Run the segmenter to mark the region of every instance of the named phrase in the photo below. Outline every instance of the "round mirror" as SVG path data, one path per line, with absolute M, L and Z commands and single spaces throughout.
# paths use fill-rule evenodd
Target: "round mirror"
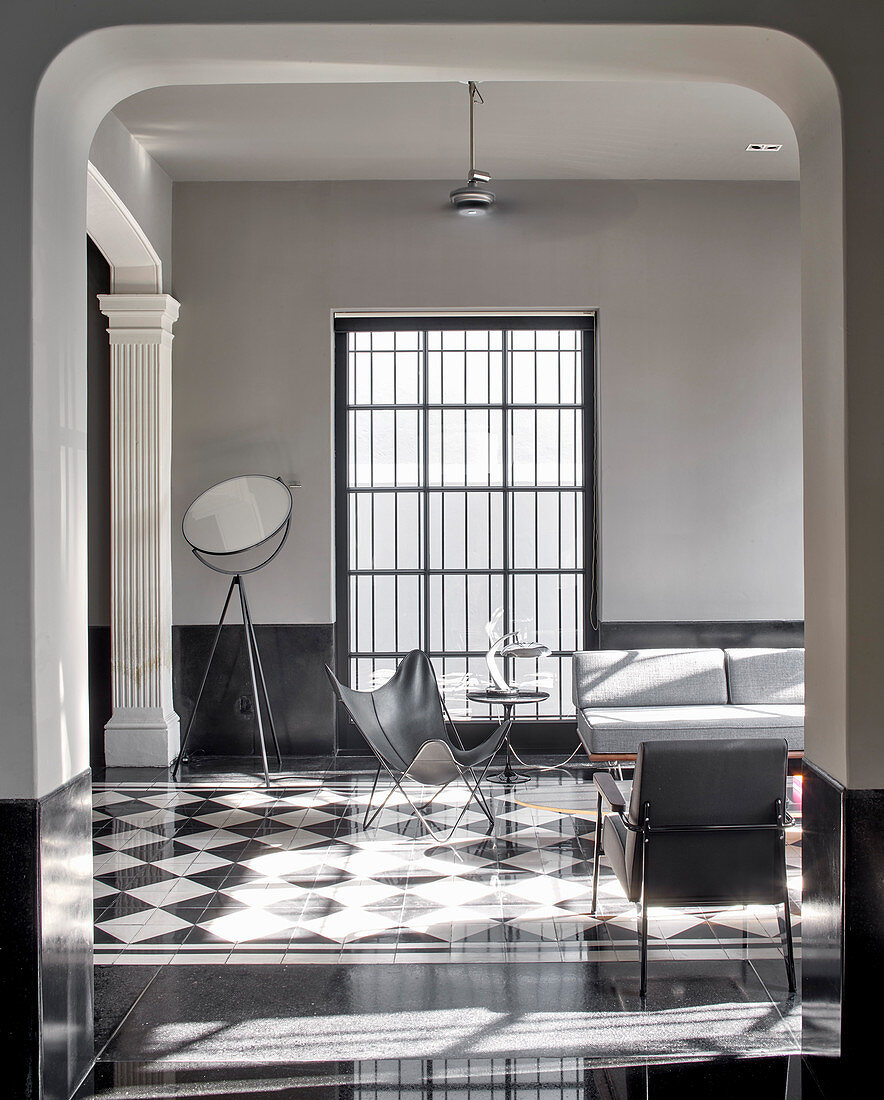
M 182 526 L 183 534 L 188 543 L 197 550 L 209 554 L 233 554 L 251 549 L 278 533 L 288 520 L 292 509 L 292 496 L 288 486 L 279 480 L 267 475 L 245 475 L 226 480 L 205 491 L 190 506 L 185 514 Z

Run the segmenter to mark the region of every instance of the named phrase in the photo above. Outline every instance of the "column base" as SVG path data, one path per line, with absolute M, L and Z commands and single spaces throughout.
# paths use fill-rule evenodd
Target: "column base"
M 165 714 L 160 708 L 123 708 L 115 709 L 105 728 L 105 763 L 107 767 L 145 767 L 168 768 L 180 749 L 180 724 L 178 715 L 174 711 Z

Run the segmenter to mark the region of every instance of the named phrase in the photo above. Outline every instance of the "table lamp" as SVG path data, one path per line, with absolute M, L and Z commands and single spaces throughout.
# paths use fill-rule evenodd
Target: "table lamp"
M 492 685 L 487 693 L 513 695 L 518 689 L 507 682 L 497 661 L 497 656 L 519 658 L 539 658 L 549 655 L 551 649 L 539 642 L 522 641 L 519 632 L 513 632 L 505 635 L 493 642 L 485 657 Z M 509 639 L 515 639 L 507 644 Z

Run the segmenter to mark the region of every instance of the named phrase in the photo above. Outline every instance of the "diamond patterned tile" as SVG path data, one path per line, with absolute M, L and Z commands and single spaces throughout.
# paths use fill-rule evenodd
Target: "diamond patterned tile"
M 322 848 L 270 851 L 262 855 L 244 860 L 241 865 L 260 875 L 267 877 L 283 877 L 315 874 L 324 864 L 326 853 Z
M 93 794 L 92 802 L 94 807 L 112 806 L 112 805 L 129 801 L 129 797 L 121 792 L 113 791 L 105 791 L 95 790 Z
M 506 894 L 540 904 L 549 903 L 591 894 L 591 884 L 573 882 L 543 874 L 530 876 L 526 881 L 515 880 L 501 885 Z
M 340 852 L 330 851 L 325 862 L 326 866 L 336 868 L 347 874 L 356 877 L 364 876 L 368 877 L 407 870 L 410 862 L 406 853 L 400 853 L 388 851 L 373 851 L 369 849 L 354 849 L 349 847 Z
M 354 908 L 339 910 L 326 916 L 311 918 L 299 922 L 301 927 L 325 938 L 340 942 L 349 939 L 361 939 L 396 927 L 396 921 L 389 919 L 386 914 Z
M 249 825 L 258 826 L 264 818 L 262 814 L 237 808 L 225 808 L 209 813 L 201 813 L 197 815 L 197 819 L 202 825 L 217 828 L 227 829 L 234 825 Z
M 208 829 L 192 833 L 177 836 L 176 841 L 186 847 L 202 850 L 210 850 L 228 845 L 243 844 L 243 838 L 237 834 L 224 829 Z
M 93 864 L 94 875 L 106 874 L 144 865 L 144 861 L 122 852 L 113 851 L 105 853 L 98 852 L 94 855 Z
M 415 886 L 410 892 L 417 896 L 445 906 L 460 906 L 486 898 L 496 893 L 496 886 L 458 877 L 451 877 L 428 882 L 422 882 Z
M 298 907 L 295 903 L 302 902 L 310 893 L 309 889 L 281 880 L 253 881 L 224 888 L 219 893 L 242 905 L 263 908 L 289 903 L 293 909 Z
M 160 910 L 152 910 L 145 915 L 142 921 L 131 920 L 125 916 L 102 922 L 98 925 L 103 931 L 110 934 L 123 943 L 136 943 L 173 933 L 190 931 L 192 926 L 189 922 Z
M 314 808 L 305 808 L 293 810 L 274 815 L 274 821 L 279 824 L 285 825 L 300 829 L 333 821 L 337 818 L 334 813 Z
M 270 913 L 254 907 L 249 907 L 239 912 L 231 913 L 222 917 L 199 922 L 198 927 L 229 943 L 247 943 L 273 935 L 281 935 L 293 927 L 294 922 L 274 913 Z
M 131 829 L 127 828 L 104 836 L 99 836 L 94 843 L 101 848 L 118 851 L 124 851 L 163 842 L 168 838 L 157 832 L 140 829 Z
M 360 963 L 380 956 L 402 962 L 430 959 L 453 962 L 582 959 L 598 962 L 635 957 L 635 913 L 604 859 L 600 871 L 598 916 L 589 916 L 594 823 L 517 806 L 506 793 L 490 792 L 497 815 L 496 830 L 489 836 L 485 816 L 470 808 L 467 825 L 445 846 L 423 833 L 402 796 L 394 794 L 369 830 L 360 828 L 373 774 L 340 772 L 329 785 L 306 778 L 266 790 L 225 785 L 97 788 L 94 797 L 96 961 L 105 962 L 159 960 L 158 964 L 199 961 L 226 962 L 351 959 Z M 727 958 L 748 934 L 755 951 L 777 951 L 778 927 L 773 909 L 752 906 L 747 912 L 651 910 L 649 930 L 658 950 L 682 958 Z M 788 856 L 794 925 L 800 930 L 800 830 L 790 830 Z M 437 829 L 450 827 L 463 803 L 463 789 L 444 791 L 430 812 Z M 554 791 L 565 782 L 559 774 L 550 781 Z
M 370 880 L 356 880 L 328 886 L 320 886 L 316 888 L 315 894 L 328 898 L 343 906 L 352 907 L 363 907 L 372 905 L 378 902 L 394 899 L 402 899 L 405 893 L 402 889 Z
M 209 888 L 202 884 L 194 882 L 186 878 L 174 878 L 169 880 L 138 887 L 124 891 L 128 894 L 158 907 L 165 906 L 199 897 L 203 897 L 212 892 Z
M 296 828 L 284 828 L 280 831 L 267 835 L 257 835 L 253 838 L 255 842 L 269 848 L 281 850 L 289 850 L 313 846 L 320 844 L 327 846 L 330 838 L 313 830 Z
M 232 866 L 230 860 L 219 857 L 216 853 L 208 853 L 194 850 L 187 853 L 171 857 L 155 860 L 153 865 L 176 875 L 229 868 Z

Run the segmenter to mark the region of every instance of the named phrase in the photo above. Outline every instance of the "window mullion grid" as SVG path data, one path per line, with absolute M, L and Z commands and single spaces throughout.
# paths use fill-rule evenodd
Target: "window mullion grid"
M 445 577 L 459 575 L 464 586 L 463 599 L 466 636 L 463 655 L 468 659 L 482 655 L 468 648 L 470 637 L 469 633 L 470 579 L 485 578 L 490 618 L 494 603 L 493 578 L 501 576 L 503 583 L 500 595 L 503 605 L 502 633 L 507 633 L 514 624 L 517 576 L 533 579 L 535 617 L 539 615 L 540 597 L 540 580 L 542 576 L 574 577 L 575 626 L 577 633 L 575 640 L 579 646 L 583 641 L 583 617 L 580 613 L 579 587 L 577 583 L 583 572 L 576 561 L 573 567 L 562 568 L 562 554 L 564 543 L 563 521 L 565 504 L 562 493 L 573 492 L 574 528 L 576 534 L 580 520 L 580 505 L 585 499 L 586 486 L 577 480 L 573 486 L 555 485 L 541 486 L 535 477 L 533 486 L 519 486 L 519 490 L 527 490 L 533 498 L 534 513 L 533 517 L 534 537 L 533 568 L 514 568 L 515 530 L 515 477 L 512 435 L 514 428 L 514 393 L 512 385 L 513 355 L 513 339 L 510 330 L 501 330 L 501 356 L 500 371 L 501 393 L 500 405 L 492 405 L 491 394 L 492 363 L 490 330 L 486 350 L 486 367 L 488 387 L 488 404 L 474 406 L 485 413 L 488 441 L 487 445 L 488 473 L 486 486 L 469 485 L 469 411 L 474 407 L 472 402 L 467 402 L 469 379 L 465 344 L 463 364 L 464 402 L 462 407 L 464 431 L 463 446 L 463 462 L 464 470 L 461 507 L 463 522 L 463 550 L 464 560 L 462 569 L 449 569 L 443 557 L 442 568 L 430 568 L 430 545 L 429 420 L 430 411 L 439 408 L 439 444 L 440 462 L 445 452 L 443 413 L 455 411 L 448 406 L 429 402 L 429 341 L 428 330 L 421 330 L 418 336 L 420 402 L 418 406 L 407 406 L 416 410 L 418 417 L 418 449 L 420 472 L 417 489 L 420 530 L 419 535 L 420 569 L 400 569 L 399 524 L 400 508 L 399 494 L 403 487 L 400 482 L 398 464 L 400 450 L 398 410 L 401 414 L 404 409 L 394 405 L 389 411 L 393 415 L 392 436 L 393 484 L 389 487 L 374 485 L 376 473 L 375 436 L 375 414 L 387 410 L 382 406 L 374 405 L 375 359 L 374 333 L 369 335 L 368 361 L 370 390 L 371 395 L 369 409 L 356 404 L 355 391 L 348 404 L 355 414 L 357 409 L 368 413 L 369 474 L 371 486 L 363 487 L 354 483 L 351 487 L 356 497 L 366 492 L 375 494 L 371 500 L 370 531 L 371 564 L 375 561 L 377 525 L 376 504 L 377 496 L 392 491 L 393 533 L 394 541 L 392 570 L 351 568 L 352 590 L 356 605 L 352 617 L 354 640 L 358 645 L 359 600 L 357 586 L 359 576 L 378 577 L 388 574 L 394 577 L 394 628 L 393 635 L 395 655 L 399 655 L 400 642 L 399 619 L 399 587 L 397 578 L 408 575 L 418 575 L 419 596 L 423 606 L 418 608 L 419 627 L 425 650 L 443 661 L 443 678 L 446 658 L 451 656 L 445 635 Z M 579 345 L 575 348 L 575 357 L 581 364 L 583 369 L 579 377 L 575 365 L 573 384 L 575 403 L 567 405 L 562 402 L 561 356 L 562 352 L 561 334 L 557 337 L 559 358 L 558 403 L 548 408 L 557 410 L 556 444 L 557 458 L 560 468 L 563 456 L 562 422 L 561 413 L 566 410 L 572 414 L 574 459 L 581 427 L 578 391 L 581 381 L 585 388 L 586 357 Z M 472 569 L 469 565 L 470 512 L 467 493 L 480 492 L 485 496 L 488 537 L 488 562 L 486 568 Z M 557 530 L 556 534 L 557 568 L 541 568 L 539 499 L 541 490 L 547 489 L 556 493 Z M 494 553 L 493 500 L 497 490 L 493 480 L 492 419 L 496 407 L 501 418 L 500 489 L 500 504 L 502 532 L 502 560 L 498 568 L 494 568 Z M 537 405 L 538 373 L 538 350 L 535 336 L 534 351 L 534 405 L 532 409 L 533 423 L 535 471 L 539 471 L 539 409 Z M 439 577 L 440 606 L 436 611 L 440 619 L 440 651 L 430 649 L 434 618 L 430 596 L 430 581 L 433 576 Z M 377 660 L 392 656 L 378 651 L 377 646 L 375 585 L 370 583 L 372 647 L 372 671 L 376 670 Z M 445 482 L 443 461 L 442 476 L 438 489 L 440 498 L 441 544 L 444 554 L 446 517 L 449 492 Z M 394 401 L 398 394 L 397 338 L 394 336 Z M 558 631 L 560 636 L 563 628 L 563 605 L 560 597 L 556 611 Z M 353 433 L 353 467 L 355 473 L 357 454 L 355 423 Z M 584 531 L 583 559 L 588 551 L 592 555 L 592 548 L 586 545 L 586 535 Z M 561 658 L 565 656 L 564 651 L 555 651 L 552 656 Z M 355 389 L 355 349 L 352 376 Z M 587 510 L 584 506 L 583 522 L 587 523 Z M 440 357 L 440 372 L 444 365 L 444 358 Z M 561 699 L 556 708 L 561 712 Z M 559 665 L 560 679 L 562 661 Z
M 537 405 L 539 382 L 538 378 L 537 333 L 534 332 L 534 360 L 533 364 L 534 400 L 533 420 L 534 424 L 534 463 L 535 471 L 539 470 L 539 435 L 538 431 L 539 413 Z M 539 504 L 540 494 L 536 490 L 532 493 L 534 509 L 534 564 L 535 570 L 539 567 Z M 534 619 L 536 625 L 539 621 L 539 575 L 535 572 L 534 579 Z M 535 716 L 539 716 L 540 710 L 540 704 L 531 708 Z M 535 482 L 540 481 L 535 472 Z
M 420 334 L 420 376 L 419 381 L 421 402 L 420 423 L 419 428 L 420 434 L 421 458 L 418 481 L 421 505 L 422 541 L 421 563 L 424 569 L 421 586 L 423 608 L 422 625 L 423 648 L 425 652 L 430 652 L 430 574 L 428 568 L 430 557 L 429 504 L 429 416 L 428 412 L 429 390 L 428 330 L 422 330 Z
M 369 476 L 372 487 L 376 484 L 374 434 L 375 418 L 378 414 L 374 408 L 374 392 L 375 374 L 374 351 L 374 333 L 369 333 L 370 367 L 369 390 L 369 399 L 371 403 L 371 411 L 369 415 Z M 370 585 L 371 598 L 371 648 L 373 652 L 376 648 L 377 637 L 376 630 L 376 585 Z M 376 562 L 375 543 L 375 498 L 371 497 L 370 526 L 370 559 L 373 566 Z M 372 665 L 373 676 L 376 671 L 376 664 L 373 660 Z
M 399 491 L 393 493 L 393 550 L 394 566 L 397 575 L 393 578 L 393 598 L 394 616 L 393 620 L 394 644 L 396 650 L 400 650 L 399 639 L 399 581 L 398 577 L 399 557 Z M 398 443 L 400 416 L 399 411 L 393 411 L 393 486 L 398 490 L 399 486 Z M 393 390 L 394 402 L 397 395 L 398 357 L 398 333 L 393 334 Z
M 557 530 L 557 563 L 561 569 L 563 548 L 562 525 L 563 516 L 562 509 L 562 495 L 558 494 L 556 498 Z M 557 396 L 560 403 L 562 399 L 562 349 L 561 330 L 557 335 L 558 368 L 557 389 Z M 557 588 L 556 608 L 557 622 L 557 637 L 561 643 L 562 631 L 562 586 L 560 582 Z M 560 411 L 556 417 L 557 445 L 558 465 L 561 470 L 562 437 L 561 426 L 562 415 Z M 561 714 L 563 710 L 562 688 L 562 662 L 558 660 L 559 670 L 558 680 L 559 696 L 557 703 L 557 713 Z M 575 564 L 577 560 L 576 549 L 576 528 L 575 531 Z

